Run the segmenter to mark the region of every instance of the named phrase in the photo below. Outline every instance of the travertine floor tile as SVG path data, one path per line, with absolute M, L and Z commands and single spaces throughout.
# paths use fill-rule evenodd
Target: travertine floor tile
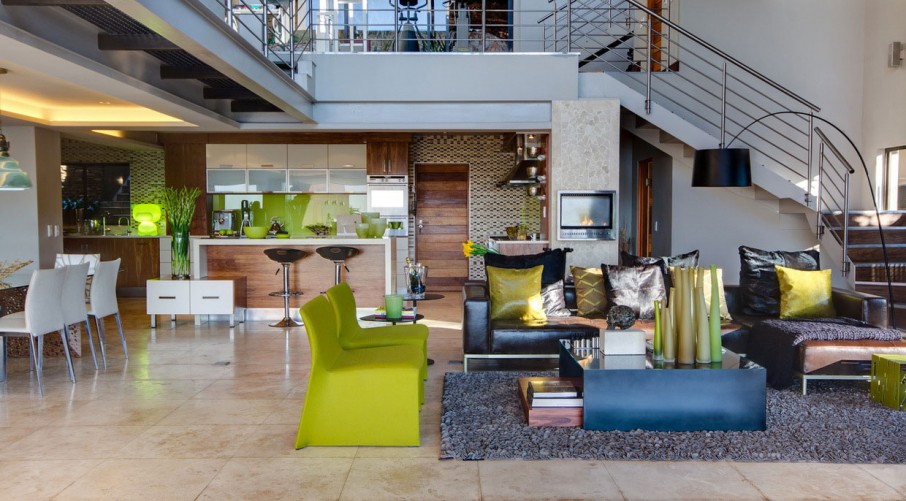
M 131 426 L 152 425 L 158 422 L 182 404 L 185 401 L 159 400 L 93 400 L 87 402 L 70 412 L 62 422 L 66 425 L 104 425 Z
M 144 431 L 148 427 L 140 426 L 75 426 L 61 427 L 51 426 L 37 429 L 23 438 L 15 441 L 0 451 L 0 459 L 88 459 L 95 458 L 100 459 L 113 457 L 126 444 Z
M 125 446 L 117 455 L 126 458 L 231 458 L 243 441 L 254 433 L 253 427 L 246 425 L 190 425 L 186 426 L 152 426 Z
M 888 500 L 902 499 L 902 494 L 857 465 L 802 463 L 735 463 L 734 467 L 750 482 L 770 499 L 775 500 L 819 499 L 876 500 Z
M 100 460 L 30 460 L 26 461 L 0 461 L 0 496 L 4 499 L 49 499 L 80 478 L 102 461 Z
M 478 484 L 478 462 L 452 461 L 442 461 L 426 458 L 399 458 L 391 460 L 376 458 L 355 458 L 340 500 L 382 500 L 386 499 L 403 500 L 475 500 L 480 499 Z
M 296 385 L 291 381 L 283 379 L 271 379 L 243 378 L 241 379 L 225 379 L 216 381 L 195 395 L 194 398 L 206 400 L 227 399 L 243 399 L 247 398 L 260 399 L 284 399 Z
M 872 475 L 898 491 L 906 499 L 906 465 L 862 465 L 862 468 Z
M 260 424 L 279 406 L 280 400 L 253 399 L 207 400 L 192 399 L 185 402 L 157 424 L 164 425 L 189 425 L 201 423 L 212 424 Z
M 92 500 L 105 499 L 128 500 L 194 500 L 214 477 L 226 461 L 222 459 L 118 459 L 105 461 L 94 467 L 91 471 L 60 493 L 58 500 Z
M 734 499 L 747 500 L 764 499 L 763 494 L 753 487 L 728 463 L 712 462 L 659 462 L 609 461 L 603 463 L 625 499 L 630 500 L 710 500 L 727 500 Z
M 619 489 L 602 463 L 594 461 L 483 461 L 478 463 L 482 498 L 487 501 L 498 500 L 526 500 L 571 499 L 608 500 L 623 499 Z
M 204 500 L 249 500 L 253 499 L 268 500 L 333 500 L 338 499 L 353 461 L 352 458 L 277 458 L 258 460 L 237 458 L 229 461 L 205 489 L 199 499 Z

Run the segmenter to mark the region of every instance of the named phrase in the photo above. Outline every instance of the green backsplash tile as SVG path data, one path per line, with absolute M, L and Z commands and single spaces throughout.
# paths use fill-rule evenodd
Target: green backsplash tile
M 253 226 L 270 226 L 272 217 L 276 217 L 291 234 L 305 234 L 309 233 L 304 226 L 320 223 L 325 224 L 338 214 L 366 211 L 366 195 L 361 194 L 218 194 L 209 196 L 209 206 L 212 210 L 240 210 L 242 201 L 247 200 L 251 206 Z

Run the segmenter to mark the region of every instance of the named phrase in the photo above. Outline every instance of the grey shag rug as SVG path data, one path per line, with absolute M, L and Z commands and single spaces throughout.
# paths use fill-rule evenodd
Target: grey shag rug
M 832 383 L 810 383 L 810 394 L 804 397 L 796 387 L 780 391 L 767 388 L 767 431 L 662 432 L 644 431 L 589 431 L 579 428 L 527 427 L 517 392 L 517 378 L 524 376 L 551 376 L 551 372 L 474 372 L 469 374 L 449 373 L 445 375 L 441 424 L 441 459 L 481 460 L 486 459 L 585 459 L 671 461 L 680 460 L 723 461 L 861 463 L 906 463 L 906 412 L 898 412 L 875 403 L 869 398 L 866 384 Z

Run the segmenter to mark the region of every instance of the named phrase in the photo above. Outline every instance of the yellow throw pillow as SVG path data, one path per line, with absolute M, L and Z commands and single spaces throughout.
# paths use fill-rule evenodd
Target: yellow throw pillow
M 509 319 L 532 320 L 546 320 L 541 292 L 541 280 L 543 265 L 521 269 L 509 269 L 486 266 L 490 297 L 490 318 L 494 320 Z
M 570 269 L 574 279 L 576 290 L 576 299 L 578 315 L 584 317 L 605 317 L 607 313 L 607 302 L 604 277 L 603 272 L 601 268 L 584 268 L 572 266 Z
M 775 265 L 780 289 L 780 318 L 784 319 L 793 318 L 831 318 L 836 316 L 831 294 L 832 289 L 831 270 L 806 271 Z

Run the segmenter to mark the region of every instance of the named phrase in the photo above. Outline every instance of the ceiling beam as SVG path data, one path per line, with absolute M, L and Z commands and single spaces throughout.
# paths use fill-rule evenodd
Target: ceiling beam
M 160 68 L 160 76 L 162 80 L 183 79 L 196 79 L 219 78 L 225 78 L 222 73 L 208 66 L 178 67 L 163 65 Z
M 98 33 L 98 48 L 101 50 L 137 50 L 141 51 L 152 50 L 181 50 L 178 46 L 161 36 L 156 34 L 118 34 Z
M 231 111 L 235 113 L 246 112 L 280 112 L 281 110 L 273 104 L 261 99 L 243 99 L 239 100 L 233 100 L 230 105 Z
M 259 97 L 256 94 L 244 88 L 225 88 L 205 87 L 203 90 L 203 95 L 204 99 L 254 99 Z
M 296 82 L 266 58 L 261 52 L 246 41 L 204 3 L 198 0 L 106 0 L 109 4 L 173 42 L 200 60 L 284 111 L 288 116 L 305 123 L 313 123 L 313 97 L 305 86 L 309 81 L 300 73 L 301 83 Z

